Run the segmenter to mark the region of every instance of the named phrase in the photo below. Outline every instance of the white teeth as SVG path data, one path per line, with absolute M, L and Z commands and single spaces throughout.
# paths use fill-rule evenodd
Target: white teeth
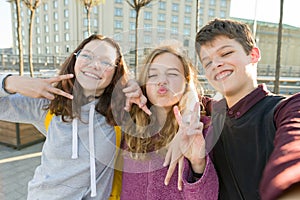
M 99 77 L 93 74 L 88 72 L 84 72 L 85 75 L 91 77 L 95 79 L 99 79 Z
M 227 72 L 223 72 L 217 75 L 216 76 L 216 80 L 219 80 L 230 75 L 232 72 L 230 71 L 225 71 Z

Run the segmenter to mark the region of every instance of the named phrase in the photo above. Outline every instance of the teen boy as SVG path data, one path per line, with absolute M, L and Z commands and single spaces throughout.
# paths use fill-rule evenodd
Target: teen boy
M 196 35 L 196 51 L 205 70 L 206 78 L 213 87 L 225 97 L 214 105 L 213 113 L 217 116 L 225 116 L 222 124 L 213 124 L 214 136 L 219 135 L 216 144 L 212 148 L 213 161 L 218 174 L 220 185 L 219 199 L 274 199 L 285 193 L 289 188 L 294 187 L 300 189 L 300 92 L 286 99 L 271 93 L 264 84 L 258 86 L 257 79 L 257 64 L 260 59 L 260 52 L 247 25 L 237 21 L 222 19 L 215 19 L 208 23 Z M 225 111 L 225 115 L 219 114 L 221 110 Z M 222 102 L 226 107 L 221 108 Z M 219 128 L 221 133 L 216 133 Z

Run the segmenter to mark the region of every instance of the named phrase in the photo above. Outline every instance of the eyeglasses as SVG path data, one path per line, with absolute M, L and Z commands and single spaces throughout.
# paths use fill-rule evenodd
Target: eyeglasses
M 81 60 L 87 64 L 91 64 L 94 60 L 95 61 L 101 65 L 101 66 L 105 68 L 105 70 L 110 71 L 114 69 L 114 68 L 118 66 L 112 63 L 114 62 L 112 62 L 98 58 L 98 56 L 96 56 L 91 52 L 80 49 L 78 52 L 74 53 L 74 56 L 75 54 L 77 60 Z

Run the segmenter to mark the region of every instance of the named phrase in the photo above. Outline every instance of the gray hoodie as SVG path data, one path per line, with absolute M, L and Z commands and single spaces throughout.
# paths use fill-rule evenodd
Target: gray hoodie
M 47 111 L 42 108 L 50 102 L 45 99 L 38 99 L 26 97 L 19 94 L 10 95 L 4 91 L 2 86 L 0 92 L 0 120 L 32 124 L 42 133 L 47 137 L 42 150 L 41 165 L 36 168 L 34 176 L 28 185 L 28 200 L 38 200 L 70 199 L 74 200 L 85 199 L 108 199 L 111 192 L 113 176 L 113 171 L 115 148 L 115 135 L 114 128 L 106 123 L 105 117 L 95 111 L 95 101 L 81 107 L 81 120 L 75 119 L 70 122 L 63 122 L 61 116 L 54 116 L 51 121 L 47 132 L 44 123 Z M 0 75 L 0 83 L 2 83 L 5 75 Z

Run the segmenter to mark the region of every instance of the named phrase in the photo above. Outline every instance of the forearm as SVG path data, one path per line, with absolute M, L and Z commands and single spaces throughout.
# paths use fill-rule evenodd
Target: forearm
M 275 112 L 275 117 L 276 125 L 277 129 L 274 142 L 274 149 L 264 170 L 260 186 L 260 190 L 261 196 L 263 200 L 276 199 L 286 191 L 290 189 L 293 184 L 300 182 L 300 93 L 282 104 L 279 107 L 277 112 Z

